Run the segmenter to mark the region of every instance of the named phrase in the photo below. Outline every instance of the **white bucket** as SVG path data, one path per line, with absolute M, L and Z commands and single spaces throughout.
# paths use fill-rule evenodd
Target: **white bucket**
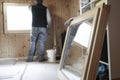
M 50 50 L 46 50 L 47 54 L 48 61 L 51 62 L 55 62 L 56 58 L 56 49 L 48 49 Z

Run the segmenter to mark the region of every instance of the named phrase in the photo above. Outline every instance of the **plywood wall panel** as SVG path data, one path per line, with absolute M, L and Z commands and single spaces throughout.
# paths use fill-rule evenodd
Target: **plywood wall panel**
M 53 35 L 52 33 L 53 37 L 52 38 L 56 41 L 53 41 L 53 43 L 52 47 L 56 46 L 57 50 L 57 54 L 60 55 L 61 55 L 62 48 L 61 47 L 61 34 L 64 30 L 65 26 L 64 25 L 65 20 L 68 19 L 69 15 L 68 16 L 69 11 L 68 13 L 68 7 L 66 7 L 67 2 L 68 4 L 67 0 L 51 0 L 50 2 L 47 0 L 49 2 L 47 3 L 46 3 L 50 10 L 52 17 L 52 27 Z
M 0 3 L 0 26 L 3 26 L 3 16 L 2 7 L 2 3 Z M 2 32 L 3 28 L 4 27 L 0 27 L 0 35 L 3 31 Z
M 70 17 L 74 17 L 79 15 L 80 13 L 80 9 L 79 2 L 81 1 L 77 0 L 70 0 L 69 2 L 69 6 L 70 10 L 69 8 Z
M 1 58 L 6 57 L 24 57 L 28 54 L 28 50 L 29 48 L 28 49 L 29 45 L 29 39 L 28 35 L 24 36 L 26 35 L 22 36 L 24 35 L 17 35 L 13 34 L 7 35 L 3 34 L 5 35 L 1 35 L 0 38 L 0 56 Z

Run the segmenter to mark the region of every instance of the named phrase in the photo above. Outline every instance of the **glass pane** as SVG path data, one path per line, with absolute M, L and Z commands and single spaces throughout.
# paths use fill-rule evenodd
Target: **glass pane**
M 82 8 L 82 14 L 87 11 L 91 9 L 91 5 L 89 4 L 85 6 Z
M 32 19 L 30 9 L 29 11 L 28 6 L 7 6 L 7 26 L 8 30 L 31 30 L 31 23 Z
M 63 71 L 66 73 L 67 71 L 67 76 L 69 77 L 71 76 L 68 76 L 69 72 L 74 74 L 75 75 L 79 77 L 82 76 L 85 64 L 85 60 L 87 55 L 86 54 L 90 41 L 92 33 L 93 27 L 93 18 L 90 18 L 86 20 L 85 21 L 72 26 L 71 26 L 69 35 L 68 40 L 68 46 L 66 46 L 67 48 L 66 47 L 65 59 L 63 67 Z
M 29 7 L 30 3 L 3 3 L 4 15 L 4 29 L 5 33 L 8 33 L 6 34 L 11 33 L 29 33 L 32 27 L 31 28 L 32 24 L 31 26 L 32 22 L 32 16 L 31 11 Z

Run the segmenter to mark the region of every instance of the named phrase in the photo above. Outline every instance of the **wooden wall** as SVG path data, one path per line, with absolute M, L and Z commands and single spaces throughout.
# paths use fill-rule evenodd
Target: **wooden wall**
M 66 30 L 67 27 L 64 26 L 64 22 L 71 17 L 76 16 L 78 15 L 79 9 L 79 0 L 45 0 L 44 4 L 49 8 L 51 13 L 52 19 L 52 25 L 48 33 L 47 41 L 46 44 L 45 48 L 47 49 L 51 49 L 56 43 L 57 51 L 57 55 L 61 55 L 62 48 L 61 39 L 61 33 L 65 30 Z M 20 57 L 27 57 L 29 49 L 30 38 L 29 34 L 4 34 L 4 30 L 3 19 L 4 19 L 3 14 L 3 8 L 2 6 L 3 2 L 9 2 L 13 3 L 14 2 L 19 2 L 17 3 L 22 2 L 33 2 L 36 0 L 0 0 L 0 58 L 4 58 L 13 57 L 17 58 Z M 53 41 L 54 36 L 56 36 L 56 42 Z
M 28 55 L 29 47 L 29 43 L 30 39 L 29 34 L 5 34 L 4 31 L 4 25 L 3 18 L 4 20 L 3 13 L 3 2 L 8 2 L 12 3 L 16 2 L 20 3 L 18 2 L 24 2 L 22 3 L 27 2 L 29 1 L 25 0 L 24 1 L 22 0 L 18 1 L 20 0 L 4 0 L 0 1 L 0 58 L 7 58 L 11 57 L 9 58 L 13 57 L 17 58 L 15 57 L 24 57 Z

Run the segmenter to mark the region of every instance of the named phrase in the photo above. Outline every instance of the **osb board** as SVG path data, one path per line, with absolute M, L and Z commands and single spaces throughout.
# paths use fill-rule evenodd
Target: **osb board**
M 56 42 L 57 51 L 57 55 L 61 55 L 62 48 L 61 45 L 62 47 L 61 38 L 61 33 L 65 30 L 66 30 L 67 27 L 64 26 L 64 22 L 72 16 L 76 16 L 76 11 L 78 11 L 78 5 L 76 3 L 78 3 L 77 1 L 71 0 L 45 0 L 44 4 L 49 8 L 51 13 L 52 19 L 52 25 L 48 33 L 47 40 L 45 47 L 45 49 L 52 49 Z M 7 34 L 9 35 L 4 34 L 3 28 L 4 30 L 3 23 L 3 12 L 2 3 L 4 2 L 8 2 L 12 3 L 17 2 L 17 3 L 26 2 L 33 2 L 36 0 L 0 0 L 0 23 L 1 21 L 0 26 L 0 56 L 1 58 L 8 57 L 26 57 L 28 54 L 29 48 L 29 44 L 30 38 L 29 34 Z M 53 37 L 55 37 L 56 41 L 54 44 Z M 72 10 L 77 10 L 74 12 L 70 11 Z M 72 3 L 73 3 L 75 4 L 72 4 L 72 7 L 71 4 Z

